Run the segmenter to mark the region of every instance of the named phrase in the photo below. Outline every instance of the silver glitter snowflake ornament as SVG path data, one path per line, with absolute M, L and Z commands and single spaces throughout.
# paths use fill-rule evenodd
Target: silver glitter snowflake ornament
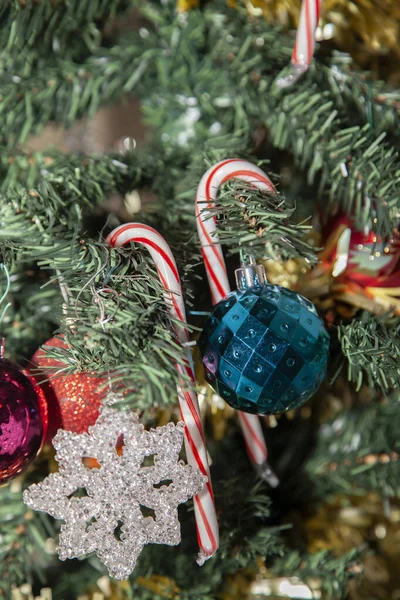
M 170 424 L 146 432 L 135 413 L 104 406 L 95 425 L 89 428 L 89 433 L 78 434 L 59 430 L 53 441 L 60 472 L 50 475 L 41 483 L 32 485 L 24 492 L 24 501 L 29 507 L 46 512 L 58 519 L 63 519 L 57 551 L 61 560 L 78 557 L 95 552 L 115 579 L 125 579 L 129 576 L 144 545 L 151 543 L 174 545 L 180 543 L 180 528 L 177 507 L 202 489 L 207 479 L 204 475 L 178 459 L 184 435 L 184 423 Z

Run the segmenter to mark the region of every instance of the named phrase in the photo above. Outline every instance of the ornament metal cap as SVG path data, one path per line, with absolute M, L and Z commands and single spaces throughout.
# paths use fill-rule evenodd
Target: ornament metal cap
M 267 283 L 267 279 L 265 269 L 263 265 L 257 264 L 253 256 L 247 255 L 246 259 L 242 258 L 240 268 L 235 270 L 235 276 L 237 289 L 242 292 L 251 289 L 259 289 Z

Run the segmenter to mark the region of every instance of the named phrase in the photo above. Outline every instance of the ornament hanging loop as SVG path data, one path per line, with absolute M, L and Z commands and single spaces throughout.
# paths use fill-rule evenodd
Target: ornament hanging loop
M 100 315 L 99 322 L 103 326 L 113 320 L 114 316 L 117 314 L 120 304 L 120 300 L 118 292 L 110 287 L 106 286 L 99 289 L 92 288 L 93 299 L 93 303 L 99 306 Z M 106 311 L 104 299 L 101 296 L 101 294 L 106 294 L 110 294 L 114 297 L 116 301 L 114 310 L 110 315 L 106 315 Z

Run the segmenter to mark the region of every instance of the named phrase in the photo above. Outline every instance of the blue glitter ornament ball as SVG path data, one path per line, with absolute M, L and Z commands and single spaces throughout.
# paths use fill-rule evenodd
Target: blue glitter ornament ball
M 216 391 L 229 405 L 244 412 L 262 414 L 273 414 L 290 410 L 301 405 L 315 393 L 326 375 L 329 346 L 329 336 L 312 302 L 298 294 L 280 286 L 265 284 L 231 293 L 214 307 L 200 338 L 199 345 L 203 358 L 206 378 Z

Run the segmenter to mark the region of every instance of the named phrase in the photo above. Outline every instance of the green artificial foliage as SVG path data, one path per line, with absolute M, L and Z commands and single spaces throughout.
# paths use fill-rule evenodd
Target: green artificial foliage
M 302 258 L 310 265 L 317 263 L 317 258 L 313 249 L 304 239 L 304 234 L 312 228 L 309 222 L 302 223 L 294 219 L 295 209 L 290 207 L 279 193 L 272 193 L 257 191 L 249 185 L 231 184 L 226 191 L 221 193 L 215 207 L 210 213 L 210 218 L 219 217 L 221 229 L 219 236 L 221 243 L 227 246 L 233 246 L 233 250 L 246 249 L 258 258 L 268 257 L 277 260 L 287 260 L 291 258 Z M 247 223 L 248 227 L 244 230 L 243 223 Z
M 343 354 L 347 360 L 348 378 L 356 384 L 358 391 L 364 381 L 372 388 L 376 387 L 385 394 L 400 387 L 400 368 L 399 364 L 400 354 L 400 345 L 399 334 L 400 326 L 398 318 L 394 318 L 386 315 L 382 317 L 373 317 L 364 311 L 360 318 L 348 324 L 339 326 L 338 336 Z
M 300 257 L 310 269 L 317 263 L 316 250 L 304 238 L 320 213 L 325 220 L 342 211 L 351 216 L 357 229 L 370 228 L 387 243 L 399 224 L 400 164 L 399 92 L 355 70 L 348 56 L 321 45 L 308 72 L 293 86 L 283 91 L 275 84 L 290 62 L 294 35 L 251 16 L 241 7 L 230 9 L 224 0 L 210 0 L 188 13 L 176 13 L 175 1 L 84 0 L 6 0 L 0 8 L 0 260 L 11 276 L 6 301 L 10 304 L 1 321 L 1 334 L 7 338 L 7 356 L 26 366 L 37 348 L 54 335 L 63 335 L 68 347 L 49 350 L 49 356 L 63 362 L 62 374 L 90 371 L 110 375 L 116 388 L 126 391 L 124 402 L 139 410 L 145 425 L 155 425 L 159 409 L 176 409 L 178 376 L 174 365 L 184 360 L 185 352 L 175 338 L 159 278 L 147 251 L 137 244 L 114 250 L 105 245 L 105 235 L 121 221 L 107 201 L 111 195 L 150 191 L 154 200 L 145 203 L 134 219 L 159 229 L 177 257 L 193 339 L 203 323 L 195 315 L 209 312 L 210 302 L 196 231 L 194 201 L 200 176 L 211 164 L 234 155 L 260 163 L 270 176 L 277 194 L 266 193 L 239 183 L 222 185 L 212 217 L 216 217 L 229 268 L 238 265 L 238 253 L 251 251 L 257 258 L 283 260 Z M 345 600 L 350 578 L 361 571 L 364 546 L 347 553 L 310 552 L 294 516 L 336 494 L 364 495 L 373 490 L 395 498 L 399 494 L 398 393 L 399 379 L 399 320 L 391 313 L 377 316 L 361 311 L 350 320 L 330 328 L 332 376 L 346 376 L 355 389 L 369 389 L 370 403 L 342 408 L 333 420 L 319 420 L 327 401 L 318 395 L 321 410 L 308 419 L 280 417 L 277 428 L 265 431 L 272 464 L 282 482 L 275 491 L 259 480 L 250 466 L 237 426 L 230 422 L 223 441 L 211 440 L 211 427 L 206 432 L 221 534 L 220 551 L 200 569 L 195 562 L 197 548 L 192 504 L 181 506 L 182 542 L 178 547 L 146 546 L 125 589 L 126 599 L 145 600 L 159 597 L 140 582 L 158 574 L 169 578 L 177 588 L 176 600 L 222 599 L 229 577 L 267 565 L 271 576 L 296 577 L 305 582 L 319 578 L 324 600 Z M 59 524 L 23 506 L 20 492 L 33 480 L 40 481 L 48 472 L 49 464 L 42 460 L 13 485 L 0 488 L 0 598 L 12 600 L 11 588 L 30 581 L 36 593 L 46 584 L 53 589 L 53 600 L 77 600 L 106 572 L 96 557 L 58 563 L 47 538 L 54 538 Z M 100 107 L 125 100 L 129 95 L 139 99 L 149 138 L 137 149 L 128 152 L 64 153 L 55 148 L 32 152 L 23 143 L 50 123 L 69 127 L 79 119 L 93 116 Z M 132 6 L 141 15 L 138 28 L 124 26 Z M 0 273 L 0 288 L 5 289 L 4 267 Z
M 381 404 L 377 403 L 367 407 L 355 406 L 344 414 L 340 414 L 333 420 L 321 426 L 318 436 L 316 449 L 307 464 L 306 473 L 316 483 L 315 492 L 321 499 L 329 494 L 340 493 L 360 495 L 366 494 L 370 490 L 384 491 L 387 496 L 398 497 L 399 491 L 400 464 L 398 460 L 400 449 L 397 432 L 400 423 L 400 419 L 396 396 Z
M 321 579 L 321 592 L 331 600 L 344 600 L 347 596 L 348 584 L 350 579 L 354 577 L 353 568 L 358 566 L 362 552 L 359 550 L 354 550 L 337 557 L 332 556 L 329 552 L 321 551 L 306 557 L 295 551 L 276 561 L 274 571 L 280 575 L 286 574 L 288 576 L 294 571 L 298 574 L 300 581 L 309 582 Z
M 33 0 L 3 0 L 0 9 L 0 42 L 3 49 L 1 63 L 4 69 L 12 68 L 15 61 L 26 56 L 40 55 L 44 57 L 51 52 L 62 56 L 66 50 L 71 50 L 72 41 L 75 53 L 92 52 L 99 44 L 102 38 L 104 27 L 109 19 L 114 18 L 120 14 L 132 4 L 129 0 L 94 0 L 88 3 L 84 3 L 77 0 L 44 0 L 40 2 Z
M 43 287 L 48 281 L 48 275 L 44 272 L 39 270 L 36 265 L 24 264 L 14 266 L 10 273 L 11 281 L 10 289 L 7 298 L 9 305 L 5 311 L 2 323 L 2 334 L 6 339 L 6 350 L 7 358 L 14 361 L 21 361 L 21 357 L 31 357 L 38 347 L 52 337 L 53 332 L 59 325 L 59 318 L 62 312 L 61 307 L 62 298 L 59 287 L 54 285 Z
M 1 491 L 0 524 L 1 530 L 0 553 L 1 566 L 0 597 L 10 599 L 12 586 L 19 585 L 23 582 L 37 578 L 42 579 L 44 571 L 54 560 L 53 550 L 46 546 L 46 540 L 55 535 L 55 528 L 51 519 L 46 515 L 29 512 L 22 501 L 22 490 L 20 485 L 14 483 L 3 487 Z
M 390 234 L 393 219 L 397 217 L 397 201 L 399 185 L 399 160 L 391 141 L 396 142 L 399 136 L 395 94 L 384 94 L 381 83 L 368 81 L 351 70 L 347 57 L 336 55 L 313 63 L 309 71 L 296 86 L 282 92 L 276 85 L 276 80 L 290 58 L 293 38 L 261 21 L 249 20 L 245 11 L 227 13 L 223 1 L 208 3 L 204 11 L 195 10 L 186 15 L 176 14 L 173 5 L 145 4 L 142 10 L 152 26 L 143 31 L 121 35 L 113 45 L 97 48 L 83 64 L 56 59 L 46 71 L 39 65 L 33 67 L 16 81 L 7 79 L 2 84 L 2 112 L 8 116 L 3 122 L 3 139 L 8 146 L 13 146 L 51 120 L 68 125 L 81 116 L 92 115 L 100 105 L 118 100 L 122 95 L 133 93 L 144 99 L 144 114 L 150 125 L 157 129 L 165 145 L 187 145 L 187 150 L 213 137 L 213 130 L 226 134 L 243 130 L 248 136 L 259 127 L 267 127 L 273 146 L 290 150 L 303 169 L 307 169 L 309 182 L 328 192 L 332 203 L 356 215 L 360 226 L 370 222 L 372 213 L 378 217 L 377 233 Z M 193 106 L 198 116 L 193 118 Z M 219 78 L 212 76 L 217 69 Z

